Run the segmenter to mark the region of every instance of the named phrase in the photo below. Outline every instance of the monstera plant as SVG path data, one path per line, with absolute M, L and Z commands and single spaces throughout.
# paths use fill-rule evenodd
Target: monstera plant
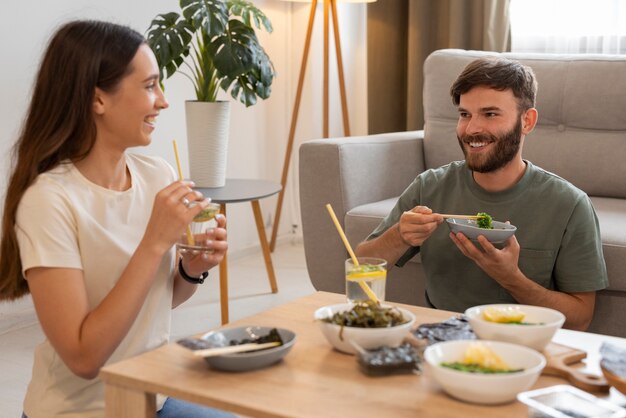
M 152 21 L 147 34 L 148 43 L 156 56 L 163 80 L 180 71 L 193 82 L 198 102 L 216 102 L 219 89 L 230 92 L 231 96 L 247 106 L 255 105 L 258 97 L 264 100 L 270 96 L 272 82 L 275 74 L 272 62 L 259 42 L 254 29 L 264 28 L 268 33 L 272 33 L 272 25 L 266 15 L 251 2 L 244 0 L 180 0 L 180 13 L 174 12 L 157 15 Z
M 185 102 L 190 176 L 199 187 L 222 187 L 225 183 L 229 125 L 230 121 L 230 102 L 216 100 L 220 89 L 228 93 L 247 107 L 255 104 L 258 98 L 265 99 L 269 97 L 275 73 L 273 65 L 258 39 L 254 30 L 264 28 L 268 33 L 272 33 L 272 26 L 265 14 L 247 0 L 179 0 L 180 13 L 174 12 L 157 15 L 152 21 L 147 33 L 147 40 L 157 59 L 162 81 L 179 72 L 183 73 L 194 85 L 197 100 Z

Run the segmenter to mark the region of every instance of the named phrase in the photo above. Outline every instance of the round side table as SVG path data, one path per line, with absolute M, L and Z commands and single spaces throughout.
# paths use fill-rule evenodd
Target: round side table
M 226 179 L 226 184 L 222 187 L 216 188 L 196 187 L 195 189 L 201 192 L 206 197 L 210 197 L 212 202 L 219 203 L 221 207 L 220 212 L 226 216 L 226 205 L 230 203 L 247 202 L 251 202 L 253 212 L 270 285 L 272 293 L 277 293 L 278 290 L 273 266 L 264 226 L 259 200 L 273 195 L 279 193 L 282 187 L 279 183 L 265 180 L 251 179 Z M 228 296 L 228 286 L 227 255 L 225 255 L 220 265 L 220 295 L 221 317 L 222 324 L 229 323 Z

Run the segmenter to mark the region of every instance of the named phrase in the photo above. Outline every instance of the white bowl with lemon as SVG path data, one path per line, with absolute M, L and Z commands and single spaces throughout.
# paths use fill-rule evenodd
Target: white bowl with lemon
M 472 307 L 466 310 L 465 314 L 475 334 L 481 339 L 501 341 L 519 344 L 541 351 L 546 347 L 553 337 L 557 330 L 561 328 L 565 320 L 565 316 L 559 311 L 548 308 L 529 305 L 505 304 L 492 304 Z
M 455 340 L 433 344 L 425 349 L 424 358 L 428 366 L 427 374 L 429 372 L 447 394 L 455 398 L 472 403 L 485 404 L 499 404 L 514 401 L 518 393 L 522 392 L 528 389 L 535 383 L 546 363 L 544 356 L 535 350 L 520 345 L 495 341 Z

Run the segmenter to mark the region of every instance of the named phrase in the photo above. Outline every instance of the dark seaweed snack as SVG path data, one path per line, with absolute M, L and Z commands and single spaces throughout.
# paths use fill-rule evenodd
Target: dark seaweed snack
M 374 350 L 366 350 L 358 354 L 358 361 L 361 371 L 366 374 L 372 376 L 381 376 L 393 374 L 412 373 L 421 371 L 421 359 L 416 349 L 411 344 L 405 343 L 397 347 L 390 347 L 384 346 Z
M 248 343 L 258 343 L 279 342 L 282 346 L 284 343 L 276 328 L 272 328 L 267 335 L 250 338 L 245 338 L 241 340 L 232 340 L 228 342 L 230 346 Z M 203 349 L 216 348 L 215 342 L 200 338 L 189 337 L 177 341 L 178 344 L 194 351 Z M 274 348 L 273 346 L 266 349 Z M 261 349 L 256 351 L 262 351 Z
M 480 212 L 476 214 L 479 218 L 476 221 L 476 223 L 479 228 L 486 229 L 493 229 L 492 222 L 492 218 L 488 213 Z
M 260 344 L 264 343 L 277 342 L 281 345 L 283 345 L 283 341 L 277 329 L 273 327 L 267 335 L 250 338 L 246 338 L 239 340 L 231 340 L 229 343 L 230 346 L 252 343 Z
M 429 346 L 430 345 L 438 342 L 456 340 L 473 340 L 477 338 L 465 316 L 464 315 L 460 315 L 448 319 L 442 322 L 429 324 L 421 324 L 413 333 L 417 339 L 426 339 Z

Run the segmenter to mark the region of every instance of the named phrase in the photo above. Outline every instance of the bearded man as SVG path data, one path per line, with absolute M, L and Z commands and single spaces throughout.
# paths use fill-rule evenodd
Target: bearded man
M 457 139 L 466 159 L 420 173 L 403 193 L 390 213 L 357 249 L 357 255 L 385 258 L 390 266 L 401 266 L 419 252 L 426 275 L 426 299 L 432 307 L 460 312 L 472 306 L 491 303 L 517 303 L 548 307 L 561 311 L 566 317 L 565 328 L 586 330 L 594 316 L 595 292 L 609 285 L 602 251 L 598 219 L 587 195 L 567 181 L 534 165 L 521 157 L 525 138 L 535 127 L 538 115 L 535 105 L 537 83 L 532 69 L 517 62 L 500 58 L 483 58 L 469 63 L 451 87 L 452 101 L 458 109 Z M 508 221 L 517 227 L 517 232 L 502 245 L 494 245 L 481 235 L 475 244 L 461 233 L 453 234 L 443 225 L 442 213 L 473 214 L 487 212 L 496 220 Z

